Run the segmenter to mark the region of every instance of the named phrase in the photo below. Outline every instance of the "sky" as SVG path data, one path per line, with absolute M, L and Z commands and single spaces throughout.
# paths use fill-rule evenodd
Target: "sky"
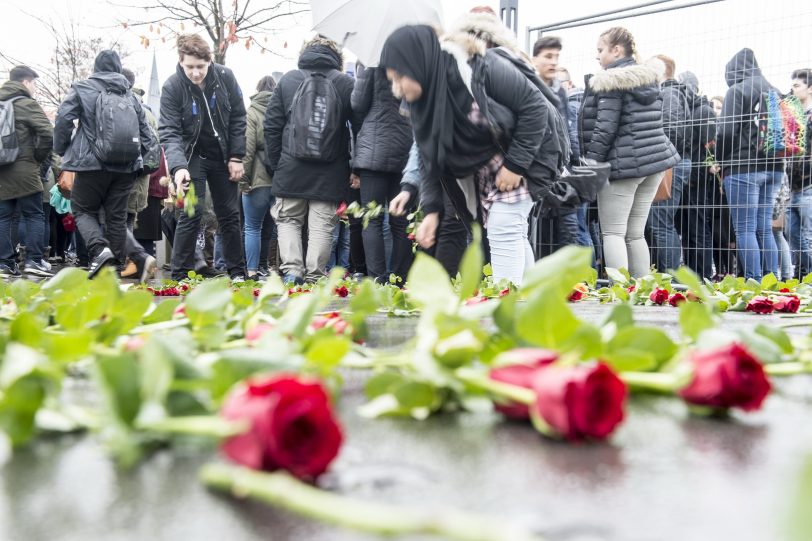
M 582 81 L 584 74 L 596 71 L 595 50 L 598 34 L 612 25 L 627 26 L 635 36 L 642 59 L 661 53 L 675 58 L 678 72 L 690 69 L 699 77 L 701 89 L 710 96 L 725 93 L 724 65 L 742 46 L 754 49 L 768 79 L 784 91 L 789 89 L 789 75 L 793 69 L 812 66 L 808 24 L 812 19 L 812 3 L 795 0 L 769 0 L 769 10 L 763 0 L 727 0 L 717 3 L 658 14 L 605 22 L 550 32 L 564 40 L 560 63 L 569 68 L 575 81 Z M 131 53 L 125 64 L 137 73 L 137 85 L 147 87 L 154 53 L 161 82 L 174 72 L 177 60 L 170 38 L 164 44 L 156 34 L 150 34 L 150 46 L 146 49 L 139 40 L 144 30 L 121 27 L 124 19 L 134 20 L 143 10 L 129 10 L 113 4 L 150 5 L 148 0 L 3 0 L 3 30 L 0 34 L 0 51 L 11 57 L 40 66 L 49 64 L 53 44 L 42 24 L 35 17 L 51 19 L 60 25 L 75 20 L 83 32 L 121 43 Z M 266 74 L 292 69 L 302 41 L 311 35 L 311 14 L 304 13 L 285 20 L 285 28 L 267 37 L 266 45 L 277 54 L 261 54 L 254 48 L 247 51 L 240 43 L 228 51 L 227 63 L 235 72 L 246 96 L 252 94 L 257 80 Z M 640 0 L 557 2 L 534 0 L 519 0 L 518 43 L 524 47 L 526 42 L 525 28 L 578 18 L 644 2 Z M 448 23 L 475 5 L 487 5 L 498 10 L 499 1 L 477 0 L 440 0 Z M 660 7 L 684 4 L 689 0 L 675 0 L 661 3 Z M 0 80 L 4 79 L 8 64 L 0 58 Z M 178 23 L 166 23 L 178 30 Z

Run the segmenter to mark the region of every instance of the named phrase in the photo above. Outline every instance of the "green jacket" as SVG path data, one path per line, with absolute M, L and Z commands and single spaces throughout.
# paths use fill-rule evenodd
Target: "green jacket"
M 0 167 L 0 200 L 15 199 L 44 191 L 41 173 L 41 164 L 50 154 L 53 141 L 53 128 L 42 108 L 31 96 L 27 88 L 21 82 L 7 81 L 0 89 L 0 102 L 19 96 L 25 96 L 13 102 L 15 117 L 15 128 L 19 143 L 19 155 L 14 163 Z
M 245 173 L 240 183 L 240 190 L 246 191 L 252 188 L 263 187 L 270 187 L 272 183 L 272 178 L 267 172 L 265 166 L 265 142 L 263 125 L 266 109 L 272 95 L 270 91 L 262 91 L 251 97 L 251 103 L 247 113 L 246 146 L 246 152 L 243 160 Z
M 128 214 L 138 214 L 148 206 L 148 195 L 150 174 L 145 174 L 136 178 L 136 181 L 129 195 L 128 202 Z M 152 111 L 145 106 L 143 108 L 147 122 L 150 127 L 154 138 L 158 141 L 158 133 L 157 131 L 158 125 L 157 121 Z

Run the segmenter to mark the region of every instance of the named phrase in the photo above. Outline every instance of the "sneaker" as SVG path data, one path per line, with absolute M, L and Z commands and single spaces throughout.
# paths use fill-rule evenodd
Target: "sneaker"
M 294 286 L 302 285 L 304 282 L 303 278 L 292 274 L 284 276 L 283 281 L 287 287 Z
M 16 263 L 14 262 L 2 262 L 0 265 L 0 276 L 7 278 L 16 277 L 20 277 L 21 273 Z
M 49 277 L 53 276 L 51 269 L 51 265 L 47 261 L 43 260 L 38 261 L 30 260 L 25 262 L 24 271 L 25 273 L 44 277 Z
M 204 266 L 196 269 L 195 268 L 195 272 L 199 275 L 205 278 L 211 278 L 220 277 L 226 274 L 217 270 L 209 266 Z
M 147 255 L 146 256 L 142 263 L 138 266 L 138 270 L 137 270 L 140 283 L 144 283 L 148 280 L 153 278 L 156 272 L 157 268 L 157 262 L 154 256 Z
M 94 278 L 103 267 L 109 265 L 114 264 L 115 260 L 115 256 L 109 248 L 105 247 L 90 263 L 88 270 L 90 279 Z
M 244 274 L 240 273 L 236 273 L 230 277 L 232 284 L 240 284 L 245 282 L 246 280 Z
M 126 266 L 122 269 L 120 273 L 120 277 L 124 279 L 130 279 L 135 278 L 138 274 L 138 268 L 136 264 L 130 259 L 128 258 Z

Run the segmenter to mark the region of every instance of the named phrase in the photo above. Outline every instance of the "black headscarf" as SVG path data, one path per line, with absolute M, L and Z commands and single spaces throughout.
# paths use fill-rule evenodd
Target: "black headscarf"
M 388 37 L 384 45 L 381 56 L 380 66 L 394 70 L 417 81 L 422 86 L 422 97 L 410 105 L 411 122 L 428 180 L 438 181 L 444 174 L 459 178 L 469 175 L 488 161 L 497 150 L 488 127 L 473 124 L 468 118 L 473 102 L 473 98 L 462 80 L 456 61 L 450 54 L 442 50 L 437 36 L 431 27 L 423 25 L 401 27 Z

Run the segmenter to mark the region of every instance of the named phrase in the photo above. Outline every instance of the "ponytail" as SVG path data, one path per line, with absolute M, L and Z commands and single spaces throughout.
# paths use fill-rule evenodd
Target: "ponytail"
M 639 57 L 635 41 L 633 36 L 629 30 L 623 27 L 612 27 L 601 34 L 600 36 L 610 47 L 619 46 L 623 47 L 627 57 L 632 57 L 639 63 Z

